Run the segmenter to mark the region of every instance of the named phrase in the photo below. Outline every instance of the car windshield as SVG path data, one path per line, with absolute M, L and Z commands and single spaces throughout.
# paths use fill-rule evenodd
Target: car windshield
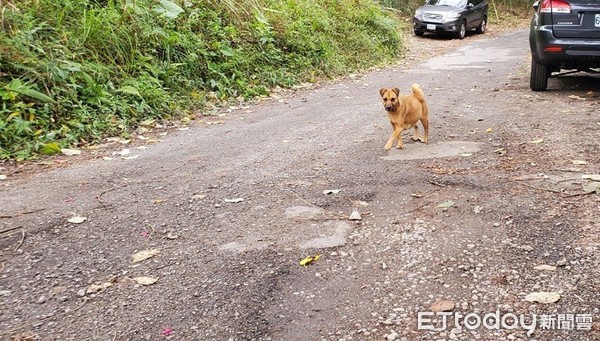
M 451 6 L 456 7 L 463 8 L 467 5 L 467 0 L 427 0 L 426 4 L 430 5 L 445 6 Z

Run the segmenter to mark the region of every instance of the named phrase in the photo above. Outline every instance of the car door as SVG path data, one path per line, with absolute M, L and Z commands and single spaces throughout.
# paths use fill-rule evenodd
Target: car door
M 484 4 L 488 4 L 482 0 L 469 0 L 468 10 L 467 19 L 467 25 L 468 29 L 477 27 L 480 24 L 484 14 Z

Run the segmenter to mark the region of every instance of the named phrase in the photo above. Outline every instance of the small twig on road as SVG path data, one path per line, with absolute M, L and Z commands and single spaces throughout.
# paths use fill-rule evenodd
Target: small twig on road
M 447 185 L 433 181 L 434 180 L 429 180 L 429 183 L 439 187 L 446 187 Z
M 40 208 L 42 209 L 38 209 L 30 211 L 21 212 L 11 215 L 0 215 L 0 218 L 4 219 L 8 219 L 16 217 L 21 215 L 25 215 L 34 213 L 39 212 L 45 210 L 45 208 Z
M 119 188 L 125 187 L 128 185 L 123 185 L 121 186 L 117 186 L 104 191 L 99 194 L 96 198 L 100 203 L 103 206 L 108 206 L 107 204 L 103 202 L 101 198 L 102 198 L 103 195 L 115 190 Z
M 16 248 L 15 247 L 15 251 L 18 251 L 19 249 L 22 245 L 25 239 L 25 231 L 22 227 L 21 231 L 21 235 L 22 233 L 21 239 Z
M 1 234 L 22 228 L 22 225 L 20 225 L 15 227 L 4 229 L 5 230 L 0 230 L 0 234 Z
M 575 193 L 564 195 L 563 198 L 567 198 L 571 197 L 582 196 L 587 195 L 594 194 L 597 192 L 595 191 L 592 191 L 588 192 Z
M 545 188 L 529 185 L 529 184 L 516 181 L 511 181 L 511 182 L 519 184 L 523 186 L 524 186 L 538 190 L 545 191 L 547 191 L 555 193 L 563 194 L 564 193 L 560 190 L 558 190 L 550 188 Z

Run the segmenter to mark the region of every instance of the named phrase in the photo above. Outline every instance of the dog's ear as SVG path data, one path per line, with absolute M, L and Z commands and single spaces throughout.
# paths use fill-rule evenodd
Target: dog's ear
M 384 97 L 383 96 L 384 94 L 387 89 L 386 88 L 382 88 L 379 90 L 380 96 Z
M 394 93 L 398 96 L 400 93 L 400 89 L 396 87 L 392 89 Z

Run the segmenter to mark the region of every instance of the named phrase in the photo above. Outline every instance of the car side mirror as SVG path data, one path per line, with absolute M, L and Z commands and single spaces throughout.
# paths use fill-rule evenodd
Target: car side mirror
M 537 11 L 539 6 L 539 1 L 535 1 L 532 6 L 535 11 Z

